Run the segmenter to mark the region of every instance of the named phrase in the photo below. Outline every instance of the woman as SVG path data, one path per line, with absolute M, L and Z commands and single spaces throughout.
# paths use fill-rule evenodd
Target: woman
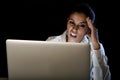
M 102 44 L 102 43 L 99 42 L 98 37 L 97 31 L 93 24 L 95 19 L 95 15 L 94 12 L 91 7 L 87 4 L 80 4 L 82 5 L 77 5 L 77 6 L 73 8 L 72 12 L 70 14 L 67 19 L 67 27 L 66 31 L 62 34 L 58 36 L 50 37 L 46 40 L 48 41 L 65 42 L 71 42 L 82 43 L 80 42 L 89 43 L 91 46 L 91 61 L 90 80 L 94 79 L 95 80 L 109 80 L 111 79 L 111 75 L 108 64 L 107 63 L 107 56 L 105 54 L 104 48 Z

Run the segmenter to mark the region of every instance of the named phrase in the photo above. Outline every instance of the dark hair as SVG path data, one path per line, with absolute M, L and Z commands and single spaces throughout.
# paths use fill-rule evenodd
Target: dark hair
M 78 4 L 73 7 L 72 8 L 71 12 L 69 13 L 71 14 L 75 12 L 82 13 L 84 13 L 87 17 L 91 17 L 90 18 L 94 24 L 95 18 L 95 14 L 92 8 L 86 3 L 80 3 L 82 4 Z

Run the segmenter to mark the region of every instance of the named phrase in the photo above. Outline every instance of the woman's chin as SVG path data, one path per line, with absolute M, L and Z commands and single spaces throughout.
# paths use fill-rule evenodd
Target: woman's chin
M 75 39 L 69 39 L 68 42 L 73 42 L 78 43 L 79 41 Z

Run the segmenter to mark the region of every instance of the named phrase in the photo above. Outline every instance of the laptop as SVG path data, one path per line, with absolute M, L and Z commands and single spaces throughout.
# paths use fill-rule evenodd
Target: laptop
M 7 57 L 8 69 L 8 79 L 11 80 L 90 80 L 90 48 L 89 44 L 85 43 L 79 43 L 61 42 L 53 42 L 47 41 L 29 40 L 25 40 L 11 39 L 7 39 L 6 42 Z

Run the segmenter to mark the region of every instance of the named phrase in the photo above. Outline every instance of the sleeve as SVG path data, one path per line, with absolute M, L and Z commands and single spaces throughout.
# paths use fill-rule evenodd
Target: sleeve
M 92 58 L 93 66 L 92 73 L 93 71 L 93 76 L 94 80 L 111 80 L 111 75 L 108 64 L 107 63 L 108 60 L 106 54 L 105 56 L 105 52 L 102 44 L 100 44 L 100 49 L 98 50 L 92 50 Z

